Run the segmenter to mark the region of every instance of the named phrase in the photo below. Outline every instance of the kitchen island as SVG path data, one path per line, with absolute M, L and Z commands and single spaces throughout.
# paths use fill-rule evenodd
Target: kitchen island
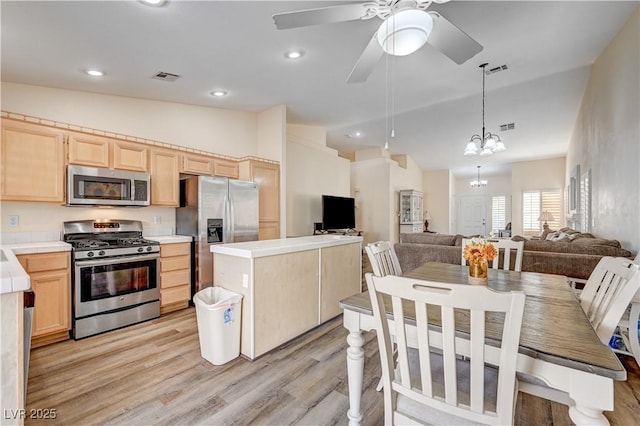
M 242 294 L 241 354 L 252 360 L 265 353 L 340 314 L 339 301 L 361 291 L 362 251 L 362 236 L 318 235 L 304 237 L 212 245 L 210 249 L 214 256 L 214 285 Z

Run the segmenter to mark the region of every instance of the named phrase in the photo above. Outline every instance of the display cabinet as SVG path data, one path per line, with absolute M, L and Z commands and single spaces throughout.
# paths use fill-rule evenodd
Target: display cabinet
M 415 233 L 423 231 L 422 213 L 423 211 L 423 193 L 415 190 L 401 190 L 399 196 L 400 210 L 400 233 Z

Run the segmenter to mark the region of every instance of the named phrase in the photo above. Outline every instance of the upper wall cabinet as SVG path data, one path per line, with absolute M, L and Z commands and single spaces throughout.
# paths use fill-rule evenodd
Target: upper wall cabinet
M 161 149 L 152 149 L 150 152 L 150 168 L 151 190 L 151 205 L 179 207 L 179 153 L 176 151 Z
M 279 238 L 280 234 L 280 228 L 279 224 L 280 220 L 279 208 L 280 198 L 280 172 L 279 165 L 251 159 L 241 162 L 240 167 L 240 178 L 256 182 L 259 188 L 259 239 L 266 239 Z
M 73 164 L 144 172 L 148 172 L 148 155 L 149 149 L 147 145 L 79 133 L 70 133 L 68 143 L 68 160 L 69 164 Z
M 61 131 L 43 126 L 3 119 L 2 123 L 1 154 L 1 199 L 15 201 L 34 201 L 64 203 L 64 136 Z
M 189 174 L 210 176 L 213 175 L 213 158 L 201 155 L 193 154 L 181 154 L 180 165 L 180 172 Z
M 189 174 L 211 176 L 217 176 L 228 177 L 234 179 L 238 179 L 239 175 L 239 165 L 236 161 L 202 155 L 196 154 L 182 154 L 180 164 L 180 172 Z
M 213 163 L 214 167 L 214 175 L 219 176 L 228 177 L 234 179 L 239 179 L 239 164 L 233 160 L 229 160 L 217 158 L 215 158 Z

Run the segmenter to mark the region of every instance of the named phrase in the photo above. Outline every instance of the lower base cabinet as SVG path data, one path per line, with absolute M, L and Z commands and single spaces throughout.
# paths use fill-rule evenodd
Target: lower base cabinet
M 170 243 L 166 244 L 161 244 L 160 271 L 160 288 L 161 314 L 163 314 L 188 307 L 191 296 L 191 286 L 190 243 Z
M 66 252 L 57 252 L 53 253 L 45 253 L 18 255 L 17 258 L 31 279 L 31 287 L 35 294 L 31 347 L 35 348 L 40 346 L 69 339 L 69 332 L 71 325 L 71 294 L 70 271 L 70 254 Z
M 361 291 L 361 242 L 252 258 L 214 253 L 214 283 L 236 293 L 242 294 L 241 353 L 249 359 L 255 359 L 284 343 L 341 314 L 339 301 Z

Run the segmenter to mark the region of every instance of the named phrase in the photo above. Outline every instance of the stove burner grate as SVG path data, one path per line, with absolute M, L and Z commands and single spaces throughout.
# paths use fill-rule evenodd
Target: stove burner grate
M 84 249 L 93 249 L 97 248 L 106 247 L 110 245 L 107 241 L 92 239 L 85 239 L 83 240 L 78 240 L 73 243 L 74 247 Z

